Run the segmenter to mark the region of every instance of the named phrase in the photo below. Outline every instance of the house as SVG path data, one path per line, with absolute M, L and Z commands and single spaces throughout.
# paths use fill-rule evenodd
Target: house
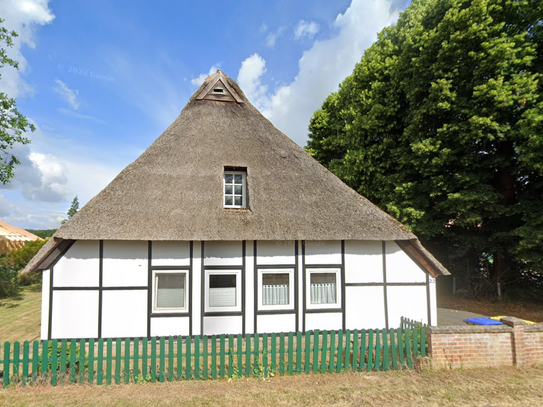
M 0 255 L 6 254 L 16 249 L 23 247 L 26 243 L 26 242 L 38 240 L 43 240 L 43 239 L 21 228 L 10 225 L 0 220 Z
M 351 189 L 278 130 L 251 105 L 235 82 L 220 70 L 206 79 L 175 121 L 141 156 L 123 170 L 112 182 L 57 231 L 24 271 L 43 270 L 42 338 L 150 337 L 171 335 L 236 334 L 327 329 L 398 327 L 401 315 L 436 325 L 436 300 L 435 277 L 448 273 L 408 229 Z

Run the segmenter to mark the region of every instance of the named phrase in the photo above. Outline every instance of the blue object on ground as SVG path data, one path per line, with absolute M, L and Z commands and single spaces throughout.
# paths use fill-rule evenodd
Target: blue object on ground
M 480 325 L 487 325 L 485 326 L 492 325 L 503 325 L 503 323 L 499 321 L 497 321 L 487 317 L 481 317 L 477 318 L 469 318 L 465 319 L 465 322 L 469 324 Z

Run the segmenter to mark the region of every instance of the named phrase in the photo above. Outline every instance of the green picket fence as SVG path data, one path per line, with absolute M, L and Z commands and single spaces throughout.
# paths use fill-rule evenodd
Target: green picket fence
M 416 358 L 426 356 L 426 330 L 420 327 L 414 329 L 319 331 L 245 335 L 231 335 L 118 339 L 95 339 L 35 341 L 31 343 L 7 342 L 0 346 L 0 379 L 4 387 L 17 383 L 24 385 L 38 383 L 62 384 L 79 383 L 110 384 L 183 380 L 202 380 L 226 378 L 253 377 L 257 378 L 319 372 L 398 370 L 413 368 Z
M 428 326 L 420 321 L 418 321 L 404 317 L 401 317 L 400 328 L 403 329 L 407 329 L 407 328 L 412 329 L 416 329 Z

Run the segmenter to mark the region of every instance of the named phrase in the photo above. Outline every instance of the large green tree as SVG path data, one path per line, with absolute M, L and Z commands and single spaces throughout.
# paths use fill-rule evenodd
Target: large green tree
M 0 91 L 0 183 L 7 184 L 14 175 L 13 172 L 15 165 L 20 164 L 19 159 L 12 154 L 11 150 L 16 143 L 20 143 L 25 144 L 29 143 L 29 139 L 24 136 L 25 132 L 35 130 L 34 126 L 17 110 L 15 99 Z M 6 66 L 18 69 L 18 62 L 10 58 L 7 53 L 7 47 L 13 47 L 13 38 L 17 37 L 17 33 L 0 26 L 0 71 Z M 4 20 L 0 19 L 0 25 Z M 0 72 L 0 81 L 2 79 Z
M 355 189 L 407 225 L 423 239 L 475 260 L 477 272 L 484 268 L 490 281 L 497 282 L 513 282 L 520 276 L 543 271 L 543 3 L 538 0 L 414 0 L 393 26 L 384 29 L 337 91 L 329 96 L 311 119 L 309 141 L 305 149 Z

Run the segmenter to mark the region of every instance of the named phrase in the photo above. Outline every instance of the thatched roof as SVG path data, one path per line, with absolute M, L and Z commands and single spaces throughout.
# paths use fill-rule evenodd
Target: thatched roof
M 55 233 L 54 237 L 30 266 L 35 269 L 61 240 L 149 240 L 154 241 L 281 240 L 412 240 L 416 238 L 408 229 L 346 185 L 275 127 L 249 102 L 236 82 L 219 70 L 208 78 L 191 98 L 179 116 L 143 154 L 127 167 L 105 188 Z M 247 168 L 248 209 L 224 209 L 222 178 L 226 166 Z M 213 87 L 222 87 L 225 94 L 213 93 Z

